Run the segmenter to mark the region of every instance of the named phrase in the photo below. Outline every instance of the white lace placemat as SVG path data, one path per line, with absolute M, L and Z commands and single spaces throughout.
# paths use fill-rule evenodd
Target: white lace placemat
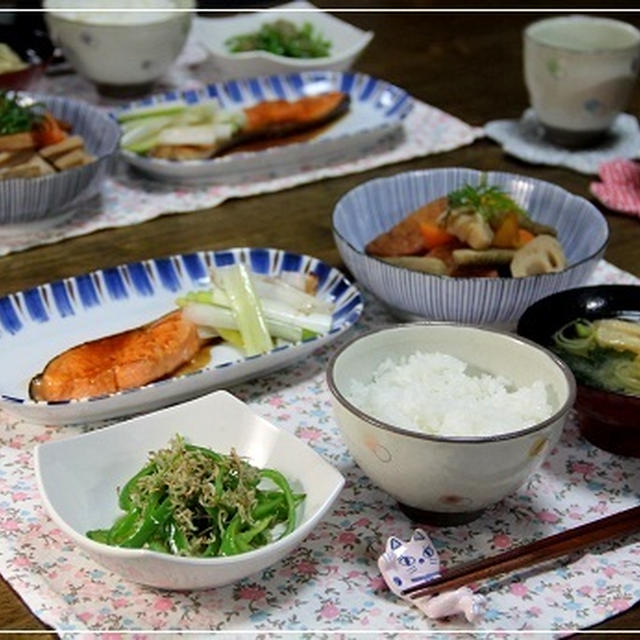
M 633 158 L 640 157 L 640 128 L 636 117 L 628 114 L 620 114 L 616 119 L 608 135 L 598 144 L 590 148 L 570 150 L 553 144 L 545 139 L 540 126 L 532 109 L 527 109 L 520 119 L 508 119 L 489 121 L 484 128 L 486 135 L 500 144 L 506 153 L 529 163 L 556 166 L 564 166 L 584 174 L 596 174 L 600 165 L 604 162 L 618 158 Z

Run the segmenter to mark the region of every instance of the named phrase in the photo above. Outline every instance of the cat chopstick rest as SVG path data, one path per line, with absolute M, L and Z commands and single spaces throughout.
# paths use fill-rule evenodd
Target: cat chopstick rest
M 430 618 L 440 618 L 463 614 L 469 622 L 474 622 L 481 616 L 485 598 L 474 594 L 467 586 L 453 591 L 444 592 L 432 597 L 411 599 L 402 593 L 409 588 L 424 585 L 435 579 L 440 577 L 440 564 L 438 554 L 432 542 L 424 531 L 416 529 L 408 543 L 392 536 L 387 541 L 385 551 L 378 559 L 378 566 L 387 585 L 394 594 L 416 606 Z

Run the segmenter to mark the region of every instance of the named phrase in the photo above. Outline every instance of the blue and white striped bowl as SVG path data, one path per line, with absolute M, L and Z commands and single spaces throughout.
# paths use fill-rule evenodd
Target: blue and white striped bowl
M 484 325 L 512 326 L 530 304 L 554 292 L 581 285 L 588 279 L 605 250 L 609 235 L 608 225 L 599 210 L 585 199 L 574 195 L 555 185 L 521 175 L 496 172 L 485 173 L 465 168 L 446 168 L 402 173 L 392 177 L 372 180 L 353 189 L 339 200 L 333 214 L 333 234 L 341 257 L 356 279 L 403 318 L 421 317 L 435 320 Z M 535 220 L 555 227 L 570 266 L 562 272 L 521 278 L 457 278 L 425 274 L 394 266 L 364 253 L 367 243 L 424 204 L 468 183 L 475 186 L 485 175 L 489 184 L 502 186 Z
M 74 207 L 79 201 L 96 194 L 102 181 L 107 174 L 118 147 L 120 132 L 119 126 L 105 113 L 83 102 L 55 96 L 32 95 L 33 100 L 44 104 L 55 117 L 72 125 L 72 133 L 83 137 L 87 151 L 97 158 L 90 164 L 41 177 L 0 180 L 0 233 L 4 225 L 38 224 L 42 226 L 51 223 Z

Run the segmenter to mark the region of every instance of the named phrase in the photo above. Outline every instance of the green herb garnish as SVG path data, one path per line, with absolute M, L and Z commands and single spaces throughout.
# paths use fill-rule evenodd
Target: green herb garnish
M 263 24 L 258 32 L 234 36 L 226 40 L 225 44 L 232 53 L 260 50 L 287 57 L 300 58 L 316 58 L 329 56 L 331 42 L 323 38 L 320 33 L 315 33 L 313 26 L 306 21 L 300 28 L 288 20 L 279 20 L 274 22 Z
M 35 123 L 40 120 L 41 116 L 40 109 L 42 105 L 38 103 L 34 103 L 28 106 L 22 105 L 15 94 L 4 91 L 0 91 L 0 135 L 6 135 L 24 132 L 31 131 Z
M 448 194 L 448 201 L 450 209 L 471 208 L 488 221 L 509 212 L 513 212 L 526 217 L 527 213 L 508 195 L 499 187 L 494 185 L 490 186 L 483 181 L 475 187 L 468 184 Z

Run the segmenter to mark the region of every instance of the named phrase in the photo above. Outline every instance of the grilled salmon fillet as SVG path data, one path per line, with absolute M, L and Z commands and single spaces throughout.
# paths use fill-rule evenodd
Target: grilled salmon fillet
M 189 160 L 209 158 L 226 151 L 238 145 L 257 140 L 281 137 L 317 127 L 341 115 L 349 109 L 350 96 L 337 90 L 316 96 L 306 96 L 294 101 L 281 100 L 263 101 L 244 109 L 246 121 L 243 127 L 228 140 L 212 146 L 188 146 L 157 145 L 150 152 L 151 156 L 172 160 Z
M 84 343 L 61 353 L 49 362 L 42 373 L 32 379 L 30 386 L 30 395 L 34 400 L 53 401 L 68 400 L 107 394 L 122 390 L 141 386 L 164 377 L 192 359 L 205 342 L 199 337 L 196 325 L 184 318 L 181 311 L 174 311 L 149 324 L 120 333 Z
M 348 108 L 350 99 L 348 94 L 336 91 L 316 96 L 307 96 L 294 101 L 278 100 L 261 102 L 245 109 L 246 123 L 242 130 L 242 135 L 244 139 L 260 136 L 268 137 L 288 134 L 321 124 L 343 113 Z

